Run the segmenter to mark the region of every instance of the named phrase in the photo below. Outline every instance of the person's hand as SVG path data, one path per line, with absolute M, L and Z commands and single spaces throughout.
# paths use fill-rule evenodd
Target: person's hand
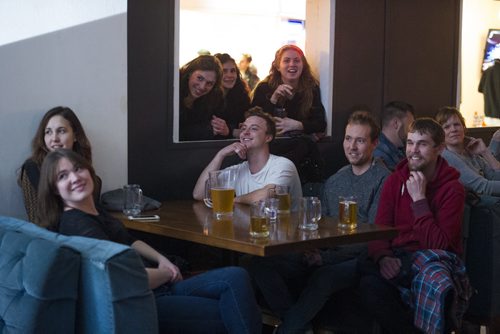
M 426 187 L 427 181 L 424 175 L 421 171 L 410 171 L 410 175 L 406 183 L 407 190 L 409 194 L 414 202 L 426 198 Z
M 466 150 L 471 154 L 475 155 L 479 155 L 482 154 L 488 149 L 484 142 L 481 138 L 470 138 L 470 140 L 466 146 Z
M 217 135 L 228 136 L 230 131 L 228 126 L 225 120 L 216 116 L 212 116 L 211 124 L 212 130 L 214 135 Z
M 236 154 L 242 159 L 245 160 L 247 152 L 247 148 L 243 143 L 239 142 L 235 142 L 223 148 L 219 151 L 219 155 L 220 154 L 224 157 L 230 156 Z
M 276 104 L 280 101 L 287 99 L 291 99 L 293 96 L 293 87 L 287 84 L 282 84 L 277 87 L 277 88 L 273 93 L 270 99 L 271 103 Z
M 276 128 L 277 134 L 281 134 L 285 133 L 289 131 L 298 130 L 303 130 L 303 126 L 302 122 L 296 120 L 288 117 L 282 118 L 278 117 L 274 117 Z
M 158 269 L 161 271 L 165 271 L 169 278 L 168 282 L 174 283 L 175 282 L 181 281 L 183 278 L 179 268 L 166 258 L 162 256 L 159 260 L 158 263 Z
M 382 277 L 388 280 L 389 280 L 396 277 L 399 273 L 402 265 L 400 260 L 399 258 L 386 256 L 382 258 L 379 262 L 380 273 Z

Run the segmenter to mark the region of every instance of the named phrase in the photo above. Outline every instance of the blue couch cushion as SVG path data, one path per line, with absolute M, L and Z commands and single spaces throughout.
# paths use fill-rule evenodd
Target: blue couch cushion
M 76 333 L 158 333 L 158 322 L 155 303 L 153 294 L 148 285 L 147 275 L 139 255 L 130 247 L 113 242 L 75 236 L 70 237 L 50 232 L 33 224 L 12 218 L 0 217 L 0 229 L 8 229 L 37 238 L 53 242 L 60 246 L 71 248 L 80 254 L 80 271 L 76 270 L 77 276 L 79 272 L 78 295 L 76 310 Z M 0 300 L 3 294 L 0 290 Z
M 75 331 L 75 320 L 80 263 L 80 256 L 77 252 L 66 246 L 11 230 L 4 224 L 0 224 L 0 332 L 7 333 L 71 333 Z

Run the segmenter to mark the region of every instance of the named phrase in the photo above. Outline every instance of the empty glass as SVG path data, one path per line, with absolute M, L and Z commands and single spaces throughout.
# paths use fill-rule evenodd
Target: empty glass
M 303 197 L 300 201 L 299 226 L 298 224 L 299 229 L 312 231 L 318 229 L 318 222 L 321 218 L 321 202 L 318 197 Z

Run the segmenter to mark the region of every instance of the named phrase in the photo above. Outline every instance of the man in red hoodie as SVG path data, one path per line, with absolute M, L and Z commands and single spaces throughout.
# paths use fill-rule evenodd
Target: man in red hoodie
M 415 260 L 415 252 L 421 250 L 443 250 L 459 256 L 462 252 L 461 227 L 465 196 L 464 189 L 459 180 L 459 173 L 446 162 L 440 155 L 444 147 L 444 132 L 437 122 L 429 118 L 419 118 L 411 124 L 406 145 L 406 158 L 397 165 L 396 169 L 386 180 L 380 197 L 375 224 L 396 227 L 399 231 L 398 236 L 391 240 L 380 240 L 369 243 L 369 259 L 359 266 L 363 275 L 360 284 L 360 290 L 363 302 L 368 310 L 388 333 L 422 333 L 414 325 L 414 310 L 402 301 L 401 288 L 409 289 L 414 278 L 411 267 Z

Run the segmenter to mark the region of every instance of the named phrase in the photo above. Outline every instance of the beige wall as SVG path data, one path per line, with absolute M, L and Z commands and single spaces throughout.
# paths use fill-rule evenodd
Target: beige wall
M 474 112 L 477 111 L 479 115 L 484 115 L 484 109 L 483 94 L 478 92 L 478 87 L 481 76 L 481 67 L 486 37 L 489 28 L 496 28 L 500 29 L 500 1 L 486 0 L 463 0 L 461 38 L 461 94 L 460 109 L 466 120 L 468 126 L 472 126 Z M 488 118 L 486 121 L 487 125 L 496 126 L 500 126 L 500 120 Z

